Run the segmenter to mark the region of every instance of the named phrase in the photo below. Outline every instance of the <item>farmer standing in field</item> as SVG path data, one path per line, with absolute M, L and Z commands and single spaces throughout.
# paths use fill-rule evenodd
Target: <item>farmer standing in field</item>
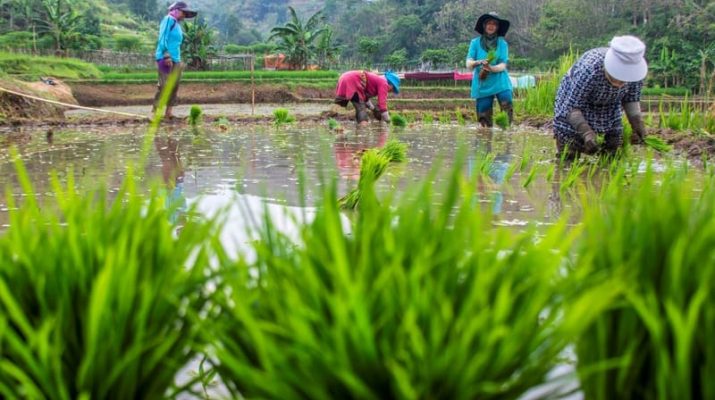
M 196 16 L 197 12 L 189 9 L 188 5 L 181 0 L 170 5 L 168 9 L 168 15 L 162 19 L 160 26 L 155 55 L 159 75 L 157 91 L 154 100 L 154 105 L 152 111 L 152 117 L 158 107 L 163 92 L 166 87 L 170 77 L 175 78 L 166 106 L 165 114 L 164 118 L 169 119 L 173 118 L 172 109 L 177 103 L 177 96 L 179 81 L 183 67 L 181 60 L 181 46 L 183 39 L 183 33 L 180 22 L 186 18 L 192 18 Z
M 479 17 L 476 24 L 475 29 L 480 35 L 471 41 L 466 61 L 466 68 L 474 70 L 471 89 L 471 97 L 475 99 L 478 118 L 482 127 L 493 127 L 493 103 L 496 96 L 502 110 L 507 113 L 510 125 L 513 121 L 513 102 L 512 85 L 506 68 L 508 61 L 508 44 L 504 38 L 510 26 L 510 21 L 499 18 L 495 12 L 490 12 Z
M 390 123 L 390 118 L 387 105 L 387 98 L 390 91 L 399 94 L 400 84 L 400 79 L 395 73 L 388 71 L 382 76 L 367 71 L 359 70 L 345 72 L 341 75 L 337 84 L 335 98 L 335 103 L 343 107 L 347 107 L 348 102 L 352 102 L 356 112 L 356 122 L 361 125 L 367 125 L 369 119 L 368 110 L 372 111 L 375 118 L 383 122 Z M 370 102 L 370 98 L 377 96 L 377 108 Z
M 617 36 L 612 39 L 608 48 L 604 47 L 587 51 L 569 70 L 563 78 L 558 89 L 555 102 L 554 132 L 559 157 L 574 159 L 581 153 L 594 154 L 600 150 L 596 140 L 598 134 L 604 134 L 603 152 L 612 154 L 623 145 L 623 130 L 621 108 L 625 110 L 627 118 L 632 128 L 631 142 L 636 143 L 643 143 L 646 133 L 640 107 L 641 92 L 648 69 L 644 56 L 646 47 L 642 41 L 633 36 Z

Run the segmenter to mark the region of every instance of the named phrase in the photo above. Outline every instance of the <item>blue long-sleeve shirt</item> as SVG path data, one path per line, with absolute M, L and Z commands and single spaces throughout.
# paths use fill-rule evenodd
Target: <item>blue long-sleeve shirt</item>
M 484 80 L 479 80 L 479 74 L 481 67 L 474 68 L 471 90 L 471 97 L 475 99 L 496 94 L 506 90 L 512 90 L 512 86 L 506 69 L 502 71 L 488 74 Z M 487 58 L 488 52 L 480 45 L 480 37 L 477 37 L 471 41 L 467 57 L 467 60 L 483 60 Z M 502 36 L 497 39 L 496 58 L 491 64 L 496 65 L 502 63 L 508 63 L 508 45 L 506 41 Z
M 183 34 L 181 24 L 171 16 L 167 15 L 162 20 L 160 26 L 155 56 L 156 61 L 163 59 L 165 52 L 169 54 L 173 62 L 181 62 L 181 44 L 183 40 Z

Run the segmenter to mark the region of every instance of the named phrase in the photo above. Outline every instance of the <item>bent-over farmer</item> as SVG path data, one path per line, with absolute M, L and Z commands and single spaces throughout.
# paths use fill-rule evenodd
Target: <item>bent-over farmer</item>
M 612 154 L 623 145 L 622 107 L 633 130 L 631 139 L 633 143 L 642 143 L 646 135 L 646 131 L 641 112 L 640 101 L 643 82 L 649 69 L 644 58 L 646 45 L 639 39 L 633 36 L 617 36 L 612 39 L 608 48 L 604 47 L 587 51 L 569 70 L 562 80 L 558 89 L 555 102 L 554 132 L 559 157 L 575 158 L 581 153 L 594 154 L 600 151 Z M 596 139 L 598 134 L 604 134 L 604 143 L 600 149 Z
M 340 77 L 337 84 L 335 98 L 335 103 L 343 107 L 347 107 L 348 102 L 352 102 L 356 111 L 356 122 L 361 125 L 366 125 L 369 119 L 368 110 L 372 111 L 375 118 L 384 122 L 389 122 L 390 118 L 387 105 L 387 98 L 390 91 L 399 94 L 400 86 L 400 79 L 396 74 L 390 71 L 385 72 L 384 76 L 361 70 L 355 70 L 343 73 Z M 374 106 L 370 100 L 373 97 L 377 97 L 377 107 Z

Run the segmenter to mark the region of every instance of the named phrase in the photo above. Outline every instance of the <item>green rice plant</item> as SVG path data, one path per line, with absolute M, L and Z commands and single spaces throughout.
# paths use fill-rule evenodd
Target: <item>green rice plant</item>
M 203 112 L 201 107 L 197 105 L 192 105 L 190 109 L 188 120 L 190 126 L 196 126 L 200 124 L 201 124 L 202 120 Z
M 391 121 L 392 125 L 399 127 L 403 127 L 407 126 L 407 121 L 405 117 L 399 114 L 395 113 L 394 112 L 391 116 Z
M 301 230 L 301 245 L 296 245 L 269 221 L 261 230 L 261 240 L 254 242 L 256 260 L 238 262 L 225 277 L 231 290 L 217 293 L 216 301 L 225 309 L 206 333 L 216 340 L 215 367 L 233 395 L 248 398 L 293 399 L 437 399 L 496 399 L 515 398 L 544 381 L 567 341 L 559 332 L 561 297 L 555 289 L 561 280 L 559 270 L 573 238 L 559 222 L 535 242 L 532 229 L 525 233 L 493 228 L 488 214 L 472 201 L 471 185 L 463 185 L 462 162 L 447 177 L 444 200 L 435 206 L 429 183 L 398 204 L 367 202 L 351 222 L 344 221 L 329 192 L 312 222 Z
M 44 399 L 95 398 L 129 398 L 146 399 L 163 398 L 172 392 L 177 373 L 197 354 L 204 313 L 211 313 L 210 294 L 205 291 L 210 275 L 208 268 L 210 253 L 209 246 L 215 234 L 213 222 L 189 218 L 178 235 L 169 220 L 171 210 L 166 210 L 162 196 L 156 195 L 146 198 L 137 194 L 130 171 L 119 194 L 109 199 L 106 189 L 90 193 L 77 193 L 71 172 L 63 188 L 57 176 L 52 177 L 56 206 L 39 208 L 24 168 L 17 162 L 18 176 L 25 194 L 23 205 L 15 205 L 13 196 L 8 195 L 10 225 L 0 238 L 0 397 Z
M 465 126 L 466 122 L 463 114 L 462 113 L 461 109 L 457 108 L 455 110 L 455 117 L 458 124 L 463 126 L 464 124 Z
M 331 118 L 327 121 L 328 128 L 331 130 L 337 130 L 339 127 L 340 129 L 340 124 L 335 119 Z
M 348 192 L 347 194 L 338 200 L 339 208 L 353 210 L 360 206 L 366 197 L 370 198 L 374 196 L 374 187 L 375 183 L 384 172 L 390 162 L 388 156 L 382 153 L 377 149 L 369 149 L 363 153 L 360 163 L 360 174 L 357 187 Z
M 669 145 L 659 137 L 651 135 L 644 137 L 644 141 L 647 146 L 659 152 L 668 152 L 672 151 L 672 146 Z
M 509 121 L 508 114 L 504 111 L 499 111 L 501 112 L 496 113 L 494 119 L 494 121 L 501 129 L 506 130 L 509 126 Z
M 556 93 L 561 79 L 578 58 L 578 54 L 572 50 L 559 58 L 559 65 L 557 70 L 551 72 L 544 77 L 538 80 L 535 87 L 527 89 L 523 102 L 516 104 L 521 104 L 522 110 L 526 115 L 547 116 L 553 116 Z
M 431 124 L 434 122 L 434 118 L 432 114 L 428 112 L 426 113 L 424 113 L 422 117 L 422 122 L 425 124 Z
M 391 162 L 402 162 L 406 160 L 407 156 L 407 144 L 399 141 L 395 139 L 390 139 L 383 147 L 379 149 L 379 154 L 387 158 Z
M 598 314 L 591 327 L 579 335 L 576 345 L 579 374 L 586 399 L 706 399 L 715 397 L 715 383 L 710 377 L 715 376 L 715 348 L 712 344 L 712 336 L 715 332 L 715 236 L 715 186 L 712 176 L 699 181 L 684 168 L 672 168 L 664 176 L 658 175 L 649 167 L 643 177 L 625 186 L 620 179 L 609 183 L 614 187 L 595 197 L 588 197 L 585 202 L 584 233 L 577 250 L 574 291 L 597 287 L 618 287 L 607 312 Z
M 405 119 L 408 124 L 412 124 L 412 123 L 416 122 L 416 113 L 412 112 L 405 112 L 401 115 L 403 115 Z
M 522 187 L 526 188 L 532 183 L 535 178 L 537 174 L 538 169 L 538 165 L 537 163 L 533 163 L 528 175 L 527 176 L 522 184 Z
M 441 113 L 440 112 L 439 119 L 440 124 L 450 124 L 451 122 L 451 118 L 449 114 L 445 111 Z
M 291 123 L 295 121 L 295 116 L 291 115 L 288 109 L 282 108 L 278 108 L 273 111 L 275 125 L 281 125 Z
M 0 70 L 10 75 L 15 76 L 26 81 L 35 81 L 44 76 L 51 76 L 57 78 L 71 79 L 92 78 L 97 78 L 102 75 L 95 65 L 75 59 L 62 57 L 44 57 L 27 55 L 15 53 L 0 52 Z M 154 81 L 156 81 L 156 73 L 154 73 Z
M 213 125 L 219 128 L 220 130 L 224 131 L 228 130 L 230 125 L 230 121 L 224 116 L 221 116 L 214 120 Z

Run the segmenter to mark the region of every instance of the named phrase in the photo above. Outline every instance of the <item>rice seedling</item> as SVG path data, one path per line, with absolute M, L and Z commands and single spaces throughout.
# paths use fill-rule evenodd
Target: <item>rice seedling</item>
M 225 131 L 229 129 L 230 125 L 230 121 L 224 116 L 219 116 L 213 123 L 213 125 L 219 128 L 220 130 Z
M 65 187 L 53 176 L 56 207 L 39 207 L 24 168 L 17 162 L 18 174 L 26 195 L 24 203 L 18 207 L 10 195 L 10 226 L 0 239 L 0 397 L 61 399 L 78 398 L 131 398 L 144 399 L 163 398 L 172 392 L 177 372 L 198 353 L 203 312 L 210 314 L 209 294 L 204 290 L 210 276 L 207 267 L 214 230 L 212 221 L 190 219 L 177 236 L 160 195 L 147 199 L 137 195 L 130 172 L 118 197 L 109 200 L 106 189 L 90 193 L 77 193 L 71 173 Z
M 196 126 L 200 124 L 202 120 L 203 112 L 200 106 L 196 105 L 192 105 L 190 109 L 188 120 L 190 126 Z
M 420 194 L 395 206 L 366 201 L 347 227 L 329 193 L 313 221 L 301 231 L 301 245 L 291 245 L 269 220 L 262 230 L 262 240 L 255 242 L 257 259 L 250 263 L 238 262 L 226 276 L 232 290 L 218 293 L 215 300 L 225 308 L 207 334 L 216 339 L 215 367 L 233 395 L 249 398 L 357 398 L 386 399 L 409 398 L 492 399 L 515 398 L 545 380 L 566 343 L 558 328 L 560 302 L 565 300 L 554 288 L 561 279 L 557 273 L 573 237 L 560 222 L 535 242 L 532 231 L 521 233 L 493 228 L 487 214 L 472 203 L 472 192 L 463 192 L 462 160 L 449 176 L 443 203 L 435 206 L 429 184 L 414 192 Z M 249 269 L 262 271 L 257 277 L 250 277 Z
M 466 122 L 463 114 L 461 110 L 462 109 L 456 108 L 455 111 L 455 117 L 458 124 L 463 126 L 464 124 L 465 126 Z
M 291 115 L 288 109 L 282 108 L 278 108 L 273 111 L 274 119 L 274 125 L 281 125 L 291 123 L 295 121 L 295 116 Z
M 357 187 L 348 192 L 348 193 L 337 201 L 341 208 L 353 210 L 360 206 L 366 197 L 374 197 L 374 187 L 375 183 L 384 172 L 391 160 L 385 154 L 380 153 L 379 149 L 370 149 L 363 153 L 360 163 L 360 174 Z
M 336 130 L 341 127 L 338 121 L 332 118 L 331 118 L 327 120 L 327 125 L 330 130 Z
M 554 111 L 554 103 L 558 87 L 561 79 L 578 58 L 578 55 L 570 49 L 569 53 L 564 55 L 559 58 L 559 66 L 557 70 L 551 72 L 548 76 L 538 80 L 535 87 L 527 89 L 524 101 L 520 103 L 523 108 L 523 112 L 528 115 L 552 116 Z
M 672 151 L 672 146 L 669 145 L 659 137 L 651 135 L 644 137 L 644 141 L 647 146 L 659 152 L 668 152 Z
M 533 163 L 528 175 L 527 175 L 522 184 L 522 187 L 527 188 L 535 178 L 537 174 L 538 169 L 538 165 L 537 163 Z
M 445 111 L 441 113 L 440 112 L 439 119 L 440 124 L 450 124 L 451 122 L 451 118 L 449 114 Z
M 407 126 L 407 121 L 405 117 L 399 114 L 395 113 L 394 112 L 391 116 L 391 121 L 392 125 L 399 127 L 403 127 Z
M 408 124 L 412 124 L 412 123 L 416 122 L 416 113 L 412 112 L 405 112 L 401 115 L 403 115 L 405 119 Z
M 379 149 L 379 154 L 387 158 L 391 162 L 402 162 L 406 160 L 407 150 L 407 144 L 399 141 L 395 139 L 392 139 L 387 141 L 387 142 L 383 147 Z
M 573 289 L 617 287 L 617 292 L 608 295 L 610 306 L 605 313 L 597 314 L 591 327 L 579 335 L 576 345 L 579 373 L 585 398 L 594 399 L 668 398 L 689 399 L 702 399 L 715 397 L 715 383 L 708 377 L 715 376 L 715 349 L 711 339 L 715 331 L 715 301 L 713 279 L 715 271 L 715 229 L 712 222 L 715 217 L 715 193 L 712 176 L 702 181 L 694 181 L 686 169 L 672 169 L 663 176 L 656 176 L 650 166 L 643 177 L 627 186 L 618 180 L 610 184 L 617 186 L 604 192 L 606 196 L 588 199 L 589 204 L 597 201 L 600 206 L 585 204 L 584 235 L 579 245 L 574 276 L 578 280 Z
M 430 113 L 424 113 L 422 117 L 422 122 L 425 124 L 431 124 L 434 122 L 434 118 L 432 114 Z
M 501 111 L 497 113 L 496 112 L 494 119 L 494 121 L 501 129 L 506 130 L 509 126 L 509 120 L 508 115 L 505 111 Z

